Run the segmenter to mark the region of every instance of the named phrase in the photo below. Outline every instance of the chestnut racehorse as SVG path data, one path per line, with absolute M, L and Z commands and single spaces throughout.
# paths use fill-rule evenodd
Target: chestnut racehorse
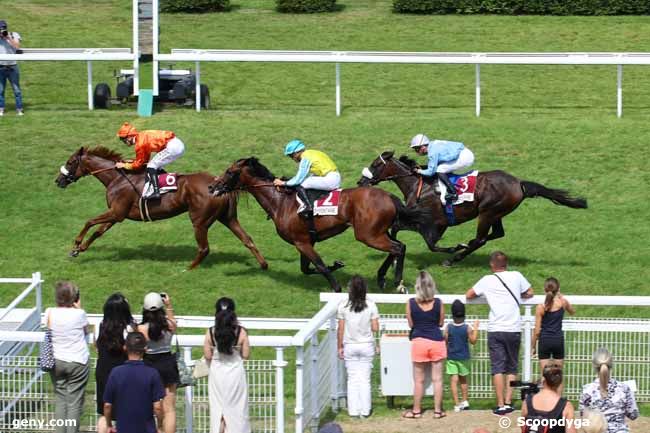
M 82 147 L 71 156 L 63 167 L 55 182 L 59 187 L 64 188 L 84 176 L 93 175 L 106 187 L 106 198 L 109 210 L 87 221 L 84 227 L 76 238 L 70 256 L 76 257 L 80 252 L 86 251 L 93 241 L 100 237 L 115 224 L 127 219 L 144 222 L 139 203 L 144 182 L 144 175 L 142 171 L 130 173 L 115 169 L 115 163 L 123 160 L 121 155 L 102 146 L 91 149 Z M 193 226 L 198 247 L 198 253 L 189 268 L 194 269 L 209 254 L 208 229 L 217 220 L 229 228 L 254 255 L 262 269 L 266 269 L 268 265 L 251 238 L 240 225 L 237 218 L 237 194 L 231 194 L 215 197 L 208 193 L 208 186 L 214 177 L 207 173 L 196 173 L 177 176 L 178 190 L 163 195 L 160 200 L 148 202 L 148 213 L 151 220 L 167 219 L 188 211 Z M 102 226 L 82 243 L 89 229 L 98 224 Z
M 432 252 L 456 253 L 451 258 L 444 261 L 442 265 L 449 266 L 461 260 L 490 240 L 501 238 L 505 235 L 502 218 L 516 209 L 525 198 L 544 197 L 556 204 L 579 209 L 587 208 L 587 201 L 582 198 L 573 198 L 564 190 L 548 188 L 538 183 L 522 180 L 500 170 L 480 172 L 477 177 L 474 201 L 462 203 L 453 207 L 456 223 L 460 224 L 478 217 L 477 236 L 466 244 L 459 244 L 455 247 L 448 248 L 435 246 L 443 235 L 449 224 L 436 190 L 430 182 L 421 182 L 422 177 L 412 172 L 418 166 L 416 162 L 404 156 L 397 160 L 392 151 L 386 151 L 372 162 L 358 182 L 359 186 L 375 185 L 383 181 L 390 180 L 394 181 L 403 194 L 407 205 L 428 208 L 434 216 L 427 224 L 421 224 L 418 229 Z
M 377 272 L 377 280 L 380 288 L 385 288 L 385 274 L 395 259 L 395 286 L 401 286 L 406 245 L 389 236 L 389 232 L 395 224 L 406 227 L 416 225 L 423 212 L 406 208 L 397 197 L 379 189 L 362 187 L 342 190 L 337 215 L 316 216 L 313 220 L 316 237 L 310 235 L 308 221 L 297 214 L 297 206 L 295 194 L 291 188 L 275 188 L 272 182 L 276 177 L 255 158 L 240 159 L 230 166 L 222 177 L 216 178 L 209 191 L 217 195 L 242 190 L 249 192 L 258 202 L 275 224 L 277 232 L 284 241 L 295 246 L 301 256 L 301 269 L 303 273 L 312 273 L 309 268 L 310 262 L 314 264 L 317 272 L 323 274 L 336 292 L 342 290 L 331 272 L 340 266 L 327 267 L 314 249 L 314 241 L 321 241 L 339 234 L 352 225 L 356 239 L 375 249 L 388 252 L 388 256 Z

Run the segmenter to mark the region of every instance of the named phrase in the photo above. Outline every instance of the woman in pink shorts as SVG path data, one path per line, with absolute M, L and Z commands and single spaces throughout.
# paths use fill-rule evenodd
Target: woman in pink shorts
M 421 404 L 424 393 L 424 383 L 426 370 L 430 368 L 432 380 L 434 387 L 434 418 L 441 418 L 447 415 L 442 409 L 443 387 L 443 365 L 447 355 L 447 351 L 443 335 L 440 328 L 444 325 L 444 306 L 440 299 L 435 298 L 436 290 L 435 282 L 429 273 L 425 271 L 420 271 L 415 284 L 416 296 L 408 301 L 406 305 L 406 315 L 411 331 L 410 335 L 411 343 L 411 357 L 413 364 L 414 392 L 414 399 L 413 408 L 405 412 L 401 415 L 406 418 L 420 418 L 422 413 Z

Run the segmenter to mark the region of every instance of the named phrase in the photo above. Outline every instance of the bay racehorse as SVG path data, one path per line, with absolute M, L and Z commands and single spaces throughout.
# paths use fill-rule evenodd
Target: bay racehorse
M 287 188 L 277 188 L 273 185 L 274 175 L 255 158 L 251 158 L 236 160 L 210 187 L 211 192 L 218 195 L 239 190 L 248 191 L 258 202 L 275 224 L 277 232 L 284 241 L 295 246 L 301 256 L 301 269 L 303 273 L 314 273 L 309 270 L 310 262 L 314 264 L 317 272 L 323 274 L 333 289 L 338 292 L 342 289 L 331 272 L 340 266 L 327 267 L 313 247 L 315 242 L 324 240 L 339 234 L 352 226 L 357 240 L 377 250 L 388 252 L 388 256 L 377 272 L 377 281 L 380 288 L 385 288 L 385 274 L 395 260 L 395 286 L 401 286 L 406 246 L 389 235 L 389 231 L 396 224 L 409 227 L 417 225 L 417 220 L 424 212 L 407 209 L 396 196 L 379 189 L 363 187 L 342 190 L 337 215 L 318 216 L 313 219 L 315 237 L 309 233 L 309 226 L 307 220 L 297 214 L 297 206 L 294 190 Z
M 460 224 L 478 217 L 476 237 L 467 243 L 448 248 L 438 247 L 437 243 L 448 227 L 449 223 L 436 189 L 431 182 L 422 182 L 422 176 L 413 173 L 414 169 L 418 167 L 417 162 L 404 156 L 396 160 L 392 151 L 385 151 L 371 163 L 358 182 L 360 186 L 375 185 L 383 181 L 390 180 L 394 181 L 403 194 L 407 205 L 428 208 L 432 213 L 433 218 L 427 225 L 421 225 L 418 229 L 431 251 L 455 254 L 451 258 L 444 261 L 442 265 L 449 266 L 461 260 L 490 240 L 501 238 L 505 235 L 502 218 L 516 209 L 525 198 L 544 197 L 556 204 L 579 209 L 587 208 L 587 201 L 582 198 L 573 198 L 564 190 L 548 188 L 538 183 L 521 180 L 501 170 L 478 172 L 474 201 L 454 205 L 453 210 L 456 223 Z
M 100 237 L 115 224 L 126 220 L 145 221 L 139 204 L 144 182 L 144 175 L 142 171 L 130 173 L 115 169 L 115 163 L 123 160 L 121 155 L 104 147 L 89 148 L 82 147 L 71 155 L 65 164 L 55 182 L 59 187 L 64 188 L 84 176 L 93 175 L 106 187 L 106 198 L 109 210 L 87 221 L 85 225 L 75 240 L 70 256 L 76 257 L 80 252 L 86 251 L 93 241 Z M 214 177 L 207 173 L 195 173 L 177 176 L 178 190 L 163 195 L 160 200 L 148 202 L 148 215 L 151 220 L 167 219 L 187 212 L 194 227 L 195 236 L 198 246 L 198 251 L 189 268 L 194 269 L 209 254 L 208 229 L 217 220 L 229 228 L 254 255 L 262 269 L 266 269 L 268 265 L 251 238 L 240 225 L 237 216 L 237 194 L 230 194 L 214 198 L 206 189 Z M 84 238 L 91 227 L 101 225 L 84 243 Z

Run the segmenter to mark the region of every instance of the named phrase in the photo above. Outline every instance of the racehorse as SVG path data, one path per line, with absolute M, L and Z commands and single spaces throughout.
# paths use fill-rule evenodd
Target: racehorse
M 342 288 L 331 273 L 342 265 L 326 266 L 314 248 L 314 242 L 324 240 L 339 234 L 352 225 L 356 239 L 375 249 L 388 252 L 388 256 L 377 272 L 377 281 L 380 288 L 385 288 L 385 274 L 395 259 L 395 286 L 401 286 L 406 246 L 389 235 L 389 231 L 394 224 L 409 226 L 417 223 L 417 219 L 423 212 L 407 209 L 396 196 L 375 188 L 355 188 L 342 190 L 337 215 L 318 216 L 313 219 L 315 235 L 310 235 L 308 221 L 297 214 L 296 196 L 290 188 L 275 188 L 272 182 L 276 177 L 254 157 L 237 160 L 210 187 L 210 192 L 217 195 L 244 189 L 252 194 L 273 222 L 280 237 L 288 243 L 294 245 L 301 256 L 301 272 L 308 274 L 317 272 L 323 274 L 335 292 L 339 292 Z M 310 262 L 316 266 L 316 272 L 310 270 Z
M 516 209 L 525 198 L 544 197 L 556 204 L 579 209 L 587 209 L 587 201 L 582 198 L 573 198 L 564 190 L 548 188 L 538 183 L 522 180 L 500 170 L 482 172 L 478 173 L 474 201 L 452 206 L 456 223 L 460 224 L 478 217 L 476 237 L 467 243 L 448 248 L 435 246 L 450 224 L 438 195 L 433 185 L 427 182 L 422 182 L 422 176 L 413 173 L 414 168 L 418 168 L 417 162 L 404 156 L 398 159 L 394 158 L 394 152 L 386 151 L 373 161 L 358 182 L 359 186 L 375 185 L 382 181 L 393 180 L 404 195 L 407 206 L 424 207 L 431 210 L 433 218 L 428 224 L 420 226 L 418 230 L 425 240 L 431 251 L 454 254 L 451 258 L 444 261 L 443 266 L 451 266 L 484 245 L 488 241 L 505 236 L 502 218 Z
M 64 188 L 84 176 L 93 175 L 106 187 L 106 198 L 109 210 L 87 221 L 85 225 L 75 240 L 70 256 L 75 257 L 81 252 L 86 251 L 91 244 L 115 224 L 127 219 L 138 221 L 146 221 L 141 211 L 140 204 L 141 193 L 144 183 L 144 173 L 141 171 L 129 174 L 115 168 L 115 163 L 123 160 L 121 155 L 109 149 L 100 146 L 90 149 L 82 147 L 67 160 L 55 182 L 59 187 Z M 208 229 L 217 220 L 229 228 L 252 253 L 263 270 L 269 267 L 251 238 L 240 225 L 237 216 L 237 194 L 229 194 L 222 197 L 214 197 L 206 190 L 214 176 L 207 173 L 194 173 L 177 176 L 178 190 L 172 193 L 164 194 L 159 201 L 149 202 L 147 206 L 150 220 L 167 219 L 188 211 L 193 226 L 198 247 L 197 254 L 188 269 L 194 269 L 209 254 Z M 102 224 L 86 241 L 82 242 L 89 229 L 97 224 Z

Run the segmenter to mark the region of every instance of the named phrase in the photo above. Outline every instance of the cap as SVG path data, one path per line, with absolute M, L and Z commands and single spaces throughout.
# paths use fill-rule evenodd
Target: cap
M 125 138 L 137 135 L 137 131 L 135 127 L 134 127 L 128 122 L 124 122 L 122 126 L 120 128 L 117 133 L 118 138 Z
M 410 147 L 413 148 L 424 146 L 428 145 L 430 143 L 429 138 L 425 135 L 420 133 L 420 134 L 415 135 L 411 140 Z
M 155 311 L 161 309 L 164 305 L 161 297 L 159 293 L 151 292 L 146 295 L 144 299 L 143 308 L 149 311 Z
M 7 26 L 7 22 L 4 20 L 0 20 L 0 29 L 5 29 L 9 26 Z
M 457 299 L 452 304 L 451 310 L 452 312 L 452 317 L 456 318 L 461 317 L 465 317 L 465 304 L 461 301 Z

